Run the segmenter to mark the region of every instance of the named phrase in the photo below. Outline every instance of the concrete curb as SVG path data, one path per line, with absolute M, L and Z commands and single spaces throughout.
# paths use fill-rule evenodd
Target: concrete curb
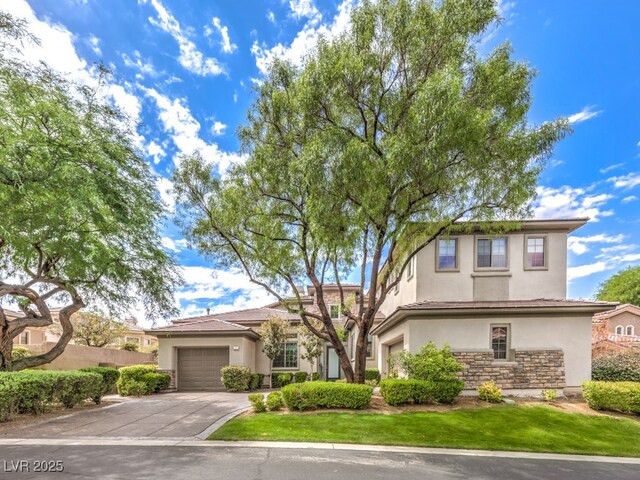
M 251 406 L 246 406 L 237 409 L 221 417 L 203 431 L 194 437 L 201 440 L 206 440 L 210 435 L 221 427 L 226 423 L 237 416 L 251 409 Z
M 8 446 L 124 446 L 173 447 L 226 448 L 262 448 L 304 450 L 332 450 L 355 451 L 376 453 L 380 452 L 425 455 L 439 455 L 541 460 L 640 465 L 640 458 L 542 453 L 455 449 L 437 448 L 369 445 L 355 444 L 313 443 L 248 441 L 235 441 L 237 442 L 195 440 L 191 437 L 69 437 L 65 438 L 43 438 L 39 439 L 27 438 L 0 438 L 0 445 Z

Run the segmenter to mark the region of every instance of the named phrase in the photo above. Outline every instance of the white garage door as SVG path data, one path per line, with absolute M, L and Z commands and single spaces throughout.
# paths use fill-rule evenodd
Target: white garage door
M 223 348 L 180 348 L 178 351 L 178 390 L 214 390 L 223 388 L 220 371 L 222 367 L 229 365 L 229 350 L 227 346 Z

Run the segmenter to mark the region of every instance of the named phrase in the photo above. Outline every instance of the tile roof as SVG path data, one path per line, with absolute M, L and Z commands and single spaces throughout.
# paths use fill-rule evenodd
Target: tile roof
M 612 307 L 617 304 L 609 302 L 561 299 L 533 299 L 531 300 L 484 301 L 457 301 L 453 302 L 423 301 L 405 305 L 398 308 L 400 310 L 435 310 L 458 309 L 508 308 L 533 308 L 556 307 L 578 307 L 582 306 L 589 307 Z
M 598 319 L 602 319 L 602 320 L 610 318 L 619 314 L 627 312 L 640 316 L 640 307 L 632 304 L 620 304 L 616 306 L 613 309 L 602 312 L 596 313 L 594 316 L 594 320 Z
M 146 333 L 154 334 L 155 333 L 183 333 L 226 332 L 231 333 L 235 332 L 240 333 L 249 333 L 257 338 L 257 334 L 249 327 L 236 324 L 218 319 L 214 318 L 212 319 L 205 319 L 189 322 L 184 322 L 172 325 L 145 330 Z
M 185 318 L 173 320 L 174 324 L 190 323 L 196 321 L 203 321 L 216 319 L 231 322 L 258 322 L 267 320 L 271 316 L 275 315 L 288 320 L 300 320 L 299 316 L 280 309 L 265 307 L 256 308 L 233 311 Z

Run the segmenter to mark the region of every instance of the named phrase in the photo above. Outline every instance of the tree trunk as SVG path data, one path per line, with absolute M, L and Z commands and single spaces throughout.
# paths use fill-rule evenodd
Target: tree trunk
M 367 343 L 367 339 L 368 333 L 363 330 L 360 330 L 357 337 L 356 342 L 355 362 L 354 375 L 354 383 L 364 383 L 365 379 L 365 374 L 367 353 L 366 351 Z

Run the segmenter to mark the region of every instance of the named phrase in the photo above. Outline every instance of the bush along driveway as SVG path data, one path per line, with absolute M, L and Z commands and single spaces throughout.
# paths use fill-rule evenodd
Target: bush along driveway
M 629 439 L 640 439 L 640 422 L 635 420 L 561 412 L 545 406 L 534 407 L 503 405 L 490 408 L 451 411 L 446 413 L 432 412 L 401 413 L 388 415 L 364 413 L 339 413 L 331 412 L 281 415 L 276 413 L 266 413 L 233 419 L 211 435 L 209 440 L 259 440 L 371 444 L 476 449 L 640 457 L 640 443 Z

